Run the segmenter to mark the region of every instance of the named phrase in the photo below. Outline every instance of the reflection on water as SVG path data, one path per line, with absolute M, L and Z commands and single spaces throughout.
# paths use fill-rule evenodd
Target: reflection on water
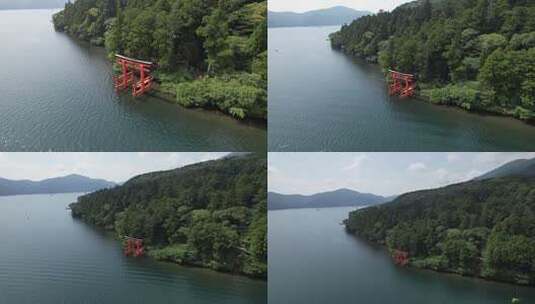
M 349 57 L 331 49 L 326 37 L 338 27 L 306 27 L 302 28 L 269 28 L 269 146 L 271 151 L 494 151 L 498 150 L 513 151 L 535 150 L 535 127 L 508 118 L 472 114 L 459 109 L 433 105 L 413 99 L 399 99 L 388 96 L 384 78 L 378 67 Z
M 3 43 L 0 52 L 0 150 L 9 151 L 223 151 L 265 151 L 267 137 L 265 127 L 239 122 L 219 113 L 207 111 L 189 110 L 151 97 L 133 98 L 127 92 L 117 97 L 111 80 L 112 70 L 104 50 L 77 41 L 64 34 L 55 32 L 51 23 L 52 10 L 22 10 L 18 11 L 0 11 L 0 38 Z

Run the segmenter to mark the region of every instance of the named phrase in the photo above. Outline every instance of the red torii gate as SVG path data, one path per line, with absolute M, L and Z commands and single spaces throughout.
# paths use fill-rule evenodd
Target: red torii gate
M 411 74 L 407 74 L 398 72 L 397 71 L 389 70 L 390 78 L 391 81 L 389 85 L 389 95 L 398 95 L 401 97 L 409 97 L 413 96 L 416 87 L 416 83 L 415 76 Z
M 126 236 L 125 238 L 124 251 L 125 256 L 128 256 L 139 257 L 144 255 L 144 252 L 143 239 L 140 239 Z
M 396 249 L 392 254 L 392 258 L 393 258 L 395 264 L 401 266 L 406 266 L 409 262 L 409 253 L 405 251 L 399 250 Z
M 135 97 L 140 96 L 147 92 L 151 89 L 154 78 L 150 74 L 151 70 L 155 67 L 155 64 L 151 62 L 139 60 L 117 54 L 115 55 L 117 64 L 121 66 L 122 74 L 113 77 L 115 90 L 118 91 L 126 89 L 133 84 L 132 89 L 132 95 Z M 134 70 L 139 73 L 139 81 L 135 82 Z

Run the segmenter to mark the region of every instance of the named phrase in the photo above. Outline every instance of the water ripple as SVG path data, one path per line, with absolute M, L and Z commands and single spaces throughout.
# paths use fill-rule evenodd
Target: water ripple
M 171 264 L 157 262 L 147 258 L 137 259 L 123 257 L 119 242 L 78 221 L 74 221 L 65 211 L 65 207 L 76 198 L 76 194 L 0 197 L 0 279 L 0 303 L 42 303 L 46 304 L 69 303 L 86 303 L 90 304 L 113 303 L 218 303 L 231 304 L 267 303 L 267 287 L 265 282 L 256 281 L 241 277 L 218 273 L 203 269 L 183 267 Z M 26 221 L 21 225 L 29 212 L 33 221 Z
M 2 95 L 0 101 L 0 150 L 5 151 L 208 151 L 265 151 L 267 134 L 265 128 L 251 126 L 211 112 L 189 110 L 149 97 L 135 99 L 127 92 L 117 96 L 111 83 L 111 64 L 107 61 L 105 51 L 99 48 L 89 47 L 53 30 L 50 20 L 51 11 L 0 11 L 0 28 L 17 28 L 26 35 L 13 35 L 8 31 L 0 31 L 0 38 L 8 46 L 0 48 L 0 79 Z M 33 37 L 39 39 L 38 48 L 27 40 Z

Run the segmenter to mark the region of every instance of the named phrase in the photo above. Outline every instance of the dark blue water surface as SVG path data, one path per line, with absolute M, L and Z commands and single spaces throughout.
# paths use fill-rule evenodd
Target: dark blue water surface
M 535 303 L 535 288 L 520 287 L 477 279 L 395 266 L 384 249 L 362 241 L 347 233 L 340 223 L 353 208 L 342 207 L 322 209 L 301 209 L 272 211 L 268 212 L 269 228 L 269 304 L 313 304 L 336 303 L 381 304 L 391 303 L 406 304 L 510 304 L 513 296 L 520 298 L 522 303 Z
M 76 200 L 77 194 L 60 194 L 56 195 L 39 195 L 0 197 L 0 303 L 41 304 L 55 304 L 64 303 L 73 304 L 188 303 L 211 304 L 215 303 L 236 304 L 267 303 L 267 286 L 265 282 L 216 272 L 204 269 L 183 267 L 174 264 L 157 262 L 148 258 L 128 258 L 123 255 L 120 242 L 80 221 L 73 219 L 66 208 L 68 204 Z
M 54 10 L 16 10 L 0 12 L 0 151 L 218 151 L 263 151 L 266 147 L 267 135 L 266 128 L 239 122 L 219 113 L 200 110 L 188 110 L 152 97 L 132 98 L 128 92 L 119 96 L 115 93 L 111 79 L 112 73 L 111 64 L 102 48 L 91 47 L 54 30 L 51 21 Z

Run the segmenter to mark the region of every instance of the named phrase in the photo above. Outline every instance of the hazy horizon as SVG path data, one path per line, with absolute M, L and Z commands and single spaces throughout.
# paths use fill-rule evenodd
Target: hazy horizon
M 340 153 L 319 153 L 269 153 L 268 162 L 268 191 L 284 194 L 295 194 L 308 195 L 345 188 L 360 192 L 386 196 L 399 195 L 407 192 L 440 187 L 472 179 L 515 159 L 535 157 L 535 153 L 499 153 L 495 152 L 467 153 Z
M 99 152 L 89 153 L 85 152 L 77 153 L 70 152 L 66 153 L 30 153 L 0 152 L 0 178 L 15 180 L 24 180 L 39 181 L 50 178 L 67 176 L 73 174 L 120 183 L 138 175 L 156 171 L 169 170 L 204 161 L 221 158 L 229 153 L 227 152 L 208 153 L 203 152 L 195 153 L 154 153 L 136 152 L 114 153 Z
M 384 1 L 362 0 L 297 0 L 293 1 L 279 0 L 268 0 L 268 10 L 275 12 L 290 12 L 301 13 L 314 10 L 329 8 L 337 6 L 343 6 L 362 11 L 369 11 L 376 14 L 380 9 L 390 11 L 404 3 L 411 2 L 414 0 L 390 0 Z
M 14 9 L 12 10 L 29 9 L 55 9 L 64 7 L 66 0 L 0 0 L 0 9 L 5 10 L 9 10 Z

